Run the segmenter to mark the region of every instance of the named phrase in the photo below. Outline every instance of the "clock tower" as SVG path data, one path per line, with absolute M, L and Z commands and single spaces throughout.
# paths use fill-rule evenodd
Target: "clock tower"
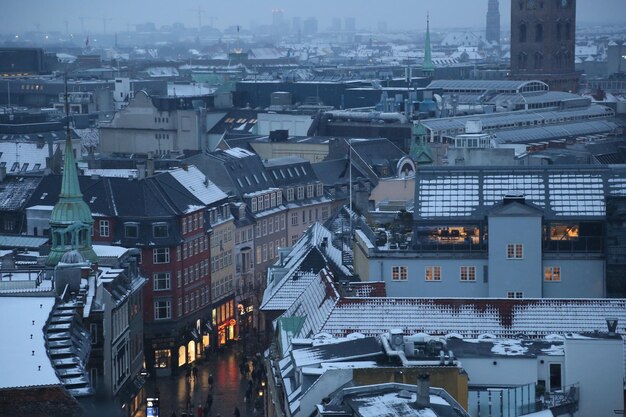
M 576 0 L 511 0 L 511 78 L 521 80 L 537 79 L 546 82 L 553 91 L 567 91 L 578 92 L 578 75 L 575 71 L 575 40 L 576 18 Z

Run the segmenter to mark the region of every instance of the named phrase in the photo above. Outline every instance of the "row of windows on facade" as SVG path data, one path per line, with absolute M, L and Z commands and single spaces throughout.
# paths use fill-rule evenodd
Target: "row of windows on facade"
M 244 180 L 246 185 L 251 187 L 252 183 L 249 176 L 245 175 L 244 176 L 240 178 L 236 178 L 237 184 L 238 182 L 239 187 L 244 187 Z M 252 178 L 257 185 L 262 183 L 261 182 L 258 175 L 256 174 L 252 174 Z M 261 174 L 263 178 L 263 179 L 267 184 L 268 180 L 267 175 L 262 170 Z
M 459 270 L 460 274 L 460 281 L 472 282 L 476 281 L 476 266 L 461 266 Z M 426 266 L 424 277 L 425 281 L 441 281 L 442 277 L 441 266 Z M 544 280 L 546 281 L 561 282 L 561 271 L 559 266 L 550 266 L 545 268 L 544 273 Z M 407 266 L 392 266 L 392 281 L 407 281 L 409 274 Z
M 155 117 L 154 120 L 155 123 L 169 123 L 169 117 Z
M 20 162 L 14 162 L 11 167 L 10 172 L 14 172 L 18 171 L 23 172 L 27 171 L 28 167 L 29 167 L 29 163 L 23 163 L 20 169 Z M 40 170 L 41 168 L 41 163 L 37 163 L 33 165 L 33 170 Z M 0 162 L 0 167 L 6 167 L 7 162 L 3 161 L 4 162 Z M 2 156 L 2 152 L 0 152 L 0 157 Z
M 197 255 L 207 250 L 208 248 L 208 238 L 205 234 L 204 236 L 200 236 L 194 239 L 189 240 L 185 241 L 177 251 L 177 261 L 184 259 Z
M 562 68 L 564 64 L 571 60 L 571 53 L 567 52 L 558 52 L 554 54 L 552 58 L 553 62 L 553 68 Z M 533 69 L 544 69 L 544 56 L 541 52 L 536 52 L 533 56 Z M 528 54 L 524 52 L 518 53 L 518 69 L 528 69 Z
M 208 286 L 204 286 L 181 297 L 177 297 L 177 315 L 181 316 L 192 312 L 210 304 L 210 295 Z M 159 298 L 154 301 L 154 320 L 164 320 L 172 318 L 172 307 L 170 298 Z M 232 275 L 230 275 L 216 283 L 212 284 L 212 290 L 215 298 L 219 297 L 223 294 L 232 290 Z M 221 320 L 225 317 L 233 317 L 233 312 L 232 302 L 212 310 L 214 325 L 217 320 Z
M 543 9 L 545 4 L 547 0 L 519 0 L 518 2 L 519 10 L 524 10 L 524 6 L 529 10 Z M 571 0 L 550 0 L 555 4 L 557 8 L 565 9 L 570 8 Z
M 229 204 L 223 204 L 223 205 L 209 209 L 208 212 L 209 223 L 212 225 L 219 222 L 225 221 L 231 217 Z
M 177 271 L 177 287 L 181 288 L 183 284 L 187 285 L 209 276 L 209 260 L 201 260 L 199 263 L 186 267 L 181 271 Z M 169 291 L 171 288 L 171 272 L 158 272 L 153 274 L 153 291 Z
M 204 226 L 204 220 L 201 212 L 197 212 L 182 219 L 182 233 L 185 234 L 200 229 Z M 152 237 L 157 238 L 165 238 L 169 237 L 169 223 L 161 222 L 156 223 L 152 223 Z M 136 222 L 124 222 L 124 234 L 126 238 L 139 238 L 139 228 L 140 224 Z M 109 237 L 111 233 L 109 220 L 99 220 L 99 233 L 100 237 Z
M 558 41 L 567 41 L 571 40 L 571 30 L 572 26 L 570 22 L 557 22 L 554 28 L 555 39 Z M 534 25 L 534 42 L 544 42 L 544 27 L 543 23 L 538 23 Z M 518 39 L 520 43 L 526 43 L 528 40 L 528 25 L 524 22 L 519 25 L 519 35 Z
M 271 191 L 261 195 L 250 198 L 251 207 L 251 211 L 254 213 L 274 208 L 282 204 L 282 193 L 279 191 Z
M 178 308 L 177 313 L 179 317 L 183 315 L 183 310 L 185 315 L 209 304 L 210 299 L 208 286 L 203 287 L 185 295 L 184 297 L 177 297 L 177 306 Z M 158 299 L 154 301 L 154 319 L 159 320 L 172 319 L 171 303 L 171 299 L 167 299 Z
M 308 223 L 311 224 L 315 221 L 320 220 L 320 207 L 308 209 L 308 222 L 307 219 L 307 210 L 303 209 L 301 212 L 302 224 L 304 225 Z M 291 212 L 291 226 L 298 226 L 299 222 L 299 216 L 298 212 Z M 321 207 L 321 220 L 326 220 L 329 215 L 329 207 L 325 205 Z
M 259 220 L 255 226 L 255 234 L 257 238 L 264 236 L 270 235 L 286 229 L 286 220 L 284 214 L 279 214 L 281 215 L 271 217 L 267 219 Z
M 256 248 L 256 263 L 259 264 L 266 261 L 271 260 L 278 256 L 278 249 L 281 247 L 285 247 L 285 239 L 284 237 L 279 240 L 273 242 L 269 242 L 269 244 L 257 245 Z
M 232 235 L 233 233 L 232 228 L 229 227 L 218 230 L 215 230 L 211 236 L 211 248 L 213 249 L 219 246 L 223 250 L 224 244 L 232 241 Z
M 567 122 L 586 120 L 603 119 L 614 116 L 611 110 L 607 109 L 607 113 L 587 114 L 574 114 L 566 115 L 556 118 L 544 119 L 545 115 L 537 114 L 529 114 L 528 117 L 535 117 L 534 119 L 530 119 L 514 121 L 507 121 L 504 123 L 494 124 L 490 124 L 487 126 L 483 126 L 484 130 L 489 131 L 522 127 L 527 126 L 535 126 L 548 125 Z M 449 129 L 431 129 L 432 135 L 441 139 L 442 136 L 460 134 L 464 133 L 465 129 L 464 126 L 459 128 Z

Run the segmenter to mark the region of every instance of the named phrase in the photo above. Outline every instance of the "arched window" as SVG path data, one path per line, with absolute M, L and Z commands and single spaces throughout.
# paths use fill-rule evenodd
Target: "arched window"
M 534 56 L 534 69 L 542 69 L 543 67 L 543 54 L 539 52 L 536 52 Z
M 525 23 L 521 23 L 519 27 L 519 42 L 522 43 L 526 42 L 527 36 L 527 27 Z
M 542 42 L 543 40 L 543 25 L 540 23 L 539 23 L 535 25 L 535 42 Z
M 527 54 L 522 52 L 518 56 L 518 68 L 521 69 L 526 69 L 527 67 Z

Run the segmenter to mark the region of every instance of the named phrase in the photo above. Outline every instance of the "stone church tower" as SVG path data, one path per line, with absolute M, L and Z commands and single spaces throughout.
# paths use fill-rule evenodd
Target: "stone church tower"
M 519 80 L 537 79 L 546 82 L 553 91 L 578 91 L 578 75 L 575 70 L 576 0 L 512 0 L 511 5 L 511 78 Z

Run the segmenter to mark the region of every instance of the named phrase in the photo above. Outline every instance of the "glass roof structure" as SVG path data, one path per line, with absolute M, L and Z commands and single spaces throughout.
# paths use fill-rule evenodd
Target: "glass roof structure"
M 526 81 L 504 80 L 434 80 L 429 84 L 427 88 L 432 89 L 442 89 L 448 92 L 482 92 L 492 90 L 502 93 L 520 93 L 525 92 L 548 91 L 549 87 L 546 83 L 536 80 Z
M 474 219 L 484 219 L 489 209 L 500 202 L 507 195 L 523 195 L 527 201 L 544 210 L 544 217 L 550 219 L 583 218 L 603 218 L 606 214 L 606 196 L 626 196 L 626 167 L 551 167 L 506 167 L 463 168 L 450 167 L 445 169 L 426 167 L 420 169 L 416 183 L 416 200 L 414 216 L 416 220 L 447 219 L 453 218 L 461 220 Z

